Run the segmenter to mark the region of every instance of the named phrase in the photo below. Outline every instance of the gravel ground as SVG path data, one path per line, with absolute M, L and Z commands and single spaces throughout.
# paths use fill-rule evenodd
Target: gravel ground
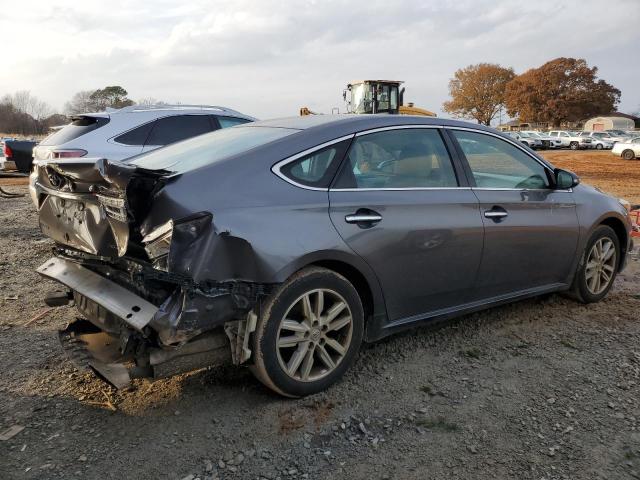
M 44 310 L 40 298 L 52 285 L 36 276 L 33 269 L 47 259 L 52 244 L 39 233 L 36 213 L 27 199 L 0 199 L 0 353 L 0 432 L 17 424 L 26 428 L 8 440 L 0 441 L 0 479 L 29 478 L 248 479 L 342 479 L 555 479 L 640 478 L 640 259 L 635 254 L 608 297 L 599 304 L 584 306 L 555 294 L 468 316 L 437 328 L 420 328 L 364 348 L 354 368 L 328 392 L 301 400 L 286 400 L 267 391 L 244 369 L 208 370 L 157 382 L 139 381 L 129 390 L 116 392 L 89 374 L 79 374 L 62 355 L 55 332 L 75 316 L 73 308 L 58 308 L 24 325 Z M 8 187 L 14 192 L 25 187 Z

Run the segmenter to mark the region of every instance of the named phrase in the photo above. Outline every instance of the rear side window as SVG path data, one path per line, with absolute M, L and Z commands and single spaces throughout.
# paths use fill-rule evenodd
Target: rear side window
M 71 123 L 45 138 L 40 144 L 51 146 L 60 145 L 68 142 L 97 129 L 109 123 L 109 117 L 77 116 L 79 117 L 72 117 Z
M 350 147 L 347 159 L 334 188 L 377 189 L 430 188 L 457 187 L 458 183 L 449 153 L 437 129 L 398 129 L 358 136 Z
M 217 117 L 216 117 L 219 123 L 221 128 L 226 128 L 250 122 L 250 120 L 245 119 L 241 118 L 231 117 L 225 117 L 219 116 Z
M 332 180 L 350 142 L 350 140 L 345 140 L 291 162 L 282 167 L 279 172 L 294 182 L 306 186 L 318 188 L 328 188 Z
M 148 123 L 133 129 L 119 136 L 114 138 L 114 141 L 121 144 L 135 146 L 143 146 L 145 143 L 154 125 L 154 122 L 150 122 Z
M 178 115 L 162 118 L 157 120 L 145 145 L 156 145 L 163 146 L 203 134 L 211 131 L 212 127 L 207 115 Z

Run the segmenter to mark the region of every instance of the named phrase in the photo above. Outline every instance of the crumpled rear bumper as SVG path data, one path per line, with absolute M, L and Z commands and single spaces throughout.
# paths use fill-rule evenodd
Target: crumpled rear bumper
M 122 320 L 132 328 L 141 332 L 151 321 L 158 311 L 157 307 L 134 293 L 102 276 L 75 262 L 57 257 L 53 257 L 38 268 L 37 272 L 45 277 L 56 281 L 62 284 L 99 304 L 108 311 Z

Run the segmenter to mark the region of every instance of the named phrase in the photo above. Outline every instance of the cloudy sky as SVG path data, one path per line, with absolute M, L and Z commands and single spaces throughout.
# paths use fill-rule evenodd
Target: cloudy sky
M 150 97 L 171 102 L 225 105 L 261 118 L 297 114 L 300 105 L 325 113 L 335 106 L 343 109 L 342 90 L 349 80 L 374 77 L 405 80 L 408 100 L 442 114 L 441 105 L 447 98 L 447 82 L 457 68 L 480 62 L 500 63 L 521 72 L 559 56 L 580 57 L 599 67 L 600 76 L 622 90 L 621 112 L 640 110 L 640 0 L 546 0 L 526 1 L 504 0 L 382 0 L 209 0 L 172 1 L 164 0 L 82 0 L 0 0 L 0 34 L 2 38 L 0 77 L 0 95 L 26 89 L 58 109 L 77 91 L 117 84 L 124 86 L 133 99 Z

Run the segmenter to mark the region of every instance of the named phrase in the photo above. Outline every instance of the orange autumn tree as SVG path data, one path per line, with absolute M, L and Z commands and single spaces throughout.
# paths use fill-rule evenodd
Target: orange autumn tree
M 504 103 L 504 95 L 506 86 L 515 76 L 513 68 L 504 68 L 497 64 L 481 63 L 476 65 L 471 65 L 456 71 L 449 83 L 449 91 L 451 99 L 443 104 L 443 109 L 455 117 L 460 118 L 473 119 L 484 125 L 489 125 L 499 112 Z
M 516 77 L 506 86 L 505 103 L 509 116 L 518 118 L 523 122 L 548 122 L 555 126 L 567 121 L 577 121 L 590 117 L 613 112 L 619 102 L 621 93 L 618 89 L 597 77 L 598 67 L 589 67 L 585 59 L 565 58 L 557 58 L 546 63 L 538 68 L 531 69 Z

